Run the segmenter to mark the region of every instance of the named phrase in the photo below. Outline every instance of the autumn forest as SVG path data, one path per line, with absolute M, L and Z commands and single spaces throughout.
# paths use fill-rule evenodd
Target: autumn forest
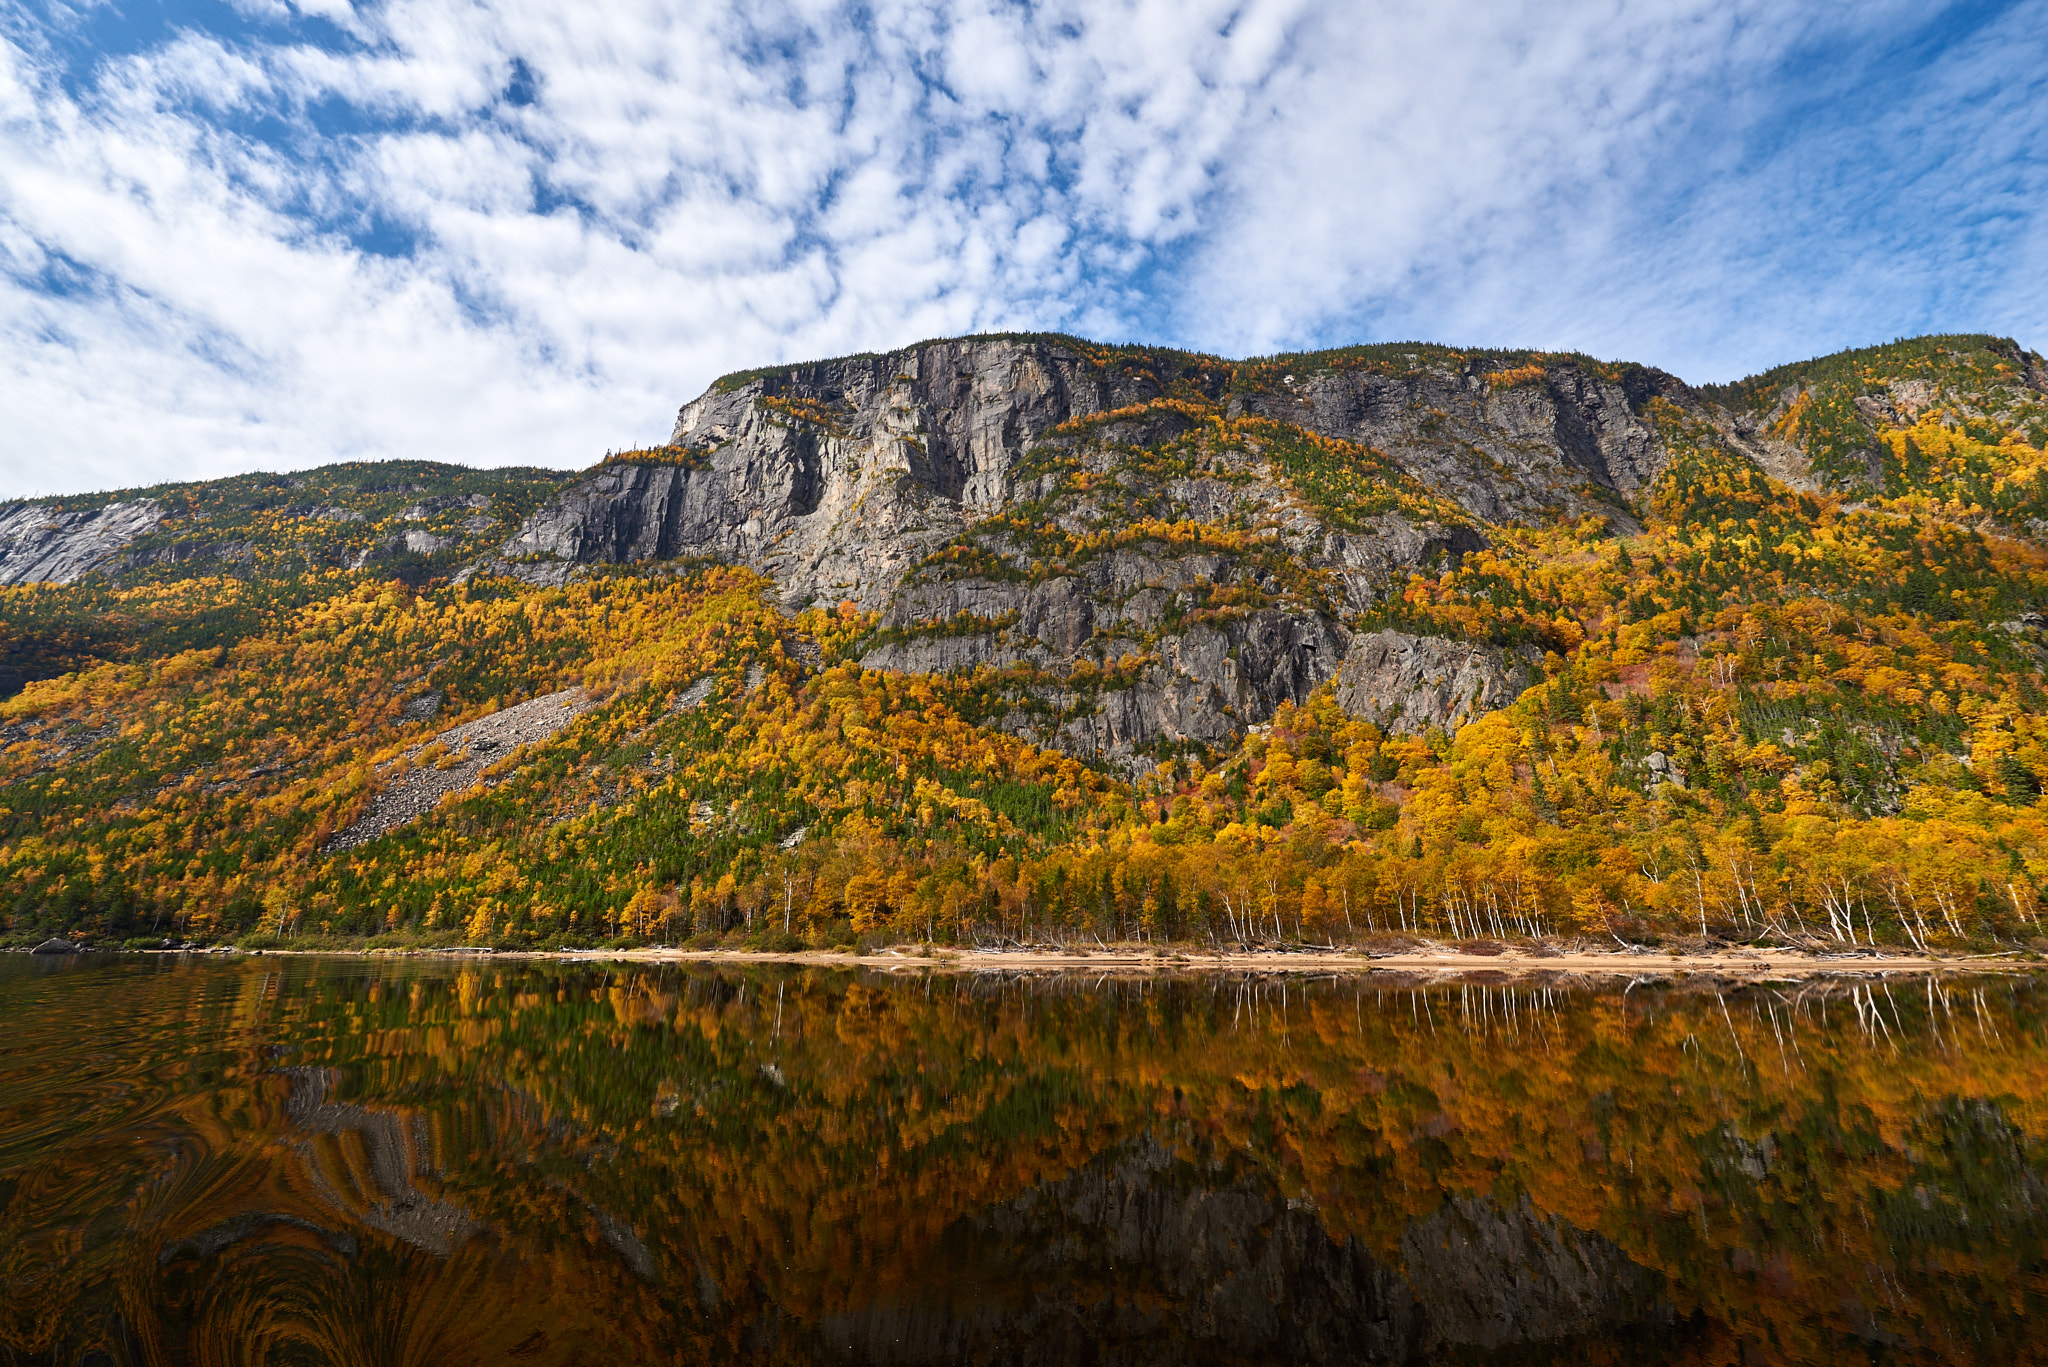
M 126 943 L 796 946 L 1144 942 L 1164 949 L 1415 941 L 1729 943 L 1964 953 L 2048 947 L 2041 892 L 2048 883 L 2048 369 L 2009 341 L 1939 336 L 1840 354 L 1713 389 L 1657 389 L 1590 358 L 1393 345 L 1241 362 L 1067 342 L 1079 366 L 1121 377 L 1133 401 L 1042 427 L 1023 449 L 1003 508 L 931 531 L 904 583 L 1046 590 L 1117 553 L 1232 567 L 1172 596 L 1157 620 L 1053 666 L 1004 647 L 1025 630 L 1014 614 L 915 618 L 858 589 L 793 605 L 763 561 L 685 554 L 558 566 L 516 554 L 505 538 L 584 479 L 660 470 L 686 480 L 716 458 L 709 442 L 611 453 L 588 475 L 392 461 L 49 502 L 52 519 L 144 498 L 169 514 L 123 554 L 69 580 L 0 587 L 0 935 Z M 1233 706 L 1226 736 L 1161 736 L 1114 757 L 1073 741 L 1075 717 L 1106 706 L 1192 633 L 1283 610 L 1354 640 L 1373 631 L 1491 651 L 1518 670 L 1514 695 L 1440 726 L 1346 706 L 1337 676 L 1311 677 L 1267 707 Z M 1655 468 L 1642 481 L 1596 480 L 1487 515 L 1415 460 L 1277 416 L 1258 396 L 1381 374 L 1466 376 L 1473 405 L 1550 402 L 1565 374 L 1625 391 Z M 1350 597 L 1295 529 L 1364 540 L 1396 521 L 1457 532 Z M 845 447 L 852 405 L 770 394 L 754 411 L 808 451 Z M 994 643 L 982 662 L 929 669 L 877 667 L 878 650 L 938 649 L 961 637 Z M 560 710 L 550 729 L 478 741 L 540 700 Z M 1457 415 L 1412 414 L 1417 444 L 1458 442 Z M 1174 503 L 1198 479 L 1244 495 L 1224 510 Z M 1160 493 L 1075 513 L 1105 485 Z M 394 816 L 399 791 L 433 797 Z

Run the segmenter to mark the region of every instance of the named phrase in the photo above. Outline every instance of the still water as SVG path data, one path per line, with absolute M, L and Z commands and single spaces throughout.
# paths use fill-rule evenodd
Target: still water
M 2048 1357 L 2048 990 L 2026 979 L 1712 986 L 1349 979 L 962 977 L 763 967 L 104 957 L 54 960 L 0 956 L 0 1361 L 29 1363 L 1286 1362 L 2024 1362 Z

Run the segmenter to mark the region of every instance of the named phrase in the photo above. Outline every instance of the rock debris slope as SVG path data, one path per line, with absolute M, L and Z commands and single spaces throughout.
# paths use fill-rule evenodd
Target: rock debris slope
M 591 706 L 591 700 L 582 688 L 570 688 L 520 703 L 444 732 L 408 751 L 407 758 L 419 763 L 399 780 L 376 794 L 368 811 L 356 822 L 330 839 L 326 848 L 331 853 L 361 845 L 425 815 L 448 796 L 485 782 L 485 771 L 523 747 L 551 738 Z

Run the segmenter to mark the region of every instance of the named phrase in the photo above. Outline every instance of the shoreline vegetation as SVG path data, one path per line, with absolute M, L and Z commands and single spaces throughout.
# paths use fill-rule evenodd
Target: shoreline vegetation
M 1610 977 L 1707 976 L 1747 982 L 1822 976 L 2048 971 L 2048 957 L 2029 950 L 1948 956 L 1889 950 L 1834 952 L 1776 946 L 1689 944 L 1603 946 L 1586 941 L 1464 942 L 1389 939 L 1378 943 L 1241 945 L 1140 942 L 1078 944 L 937 945 L 927 942 L 786 946 L 615 944 L 552 947 L 356 942 L 275 943 L 262 936 L 260 944 L 77 945 L 70 952 L 328 957 L 673 964 L 769 964 L 957 973 L 1020 972 L 1166 973 L 1219 972 L 1306 975 L 1393 973 L 1459 977 L 1473 975 Z M 7 945 L 6 952 L 37 952 L 37 946 Z

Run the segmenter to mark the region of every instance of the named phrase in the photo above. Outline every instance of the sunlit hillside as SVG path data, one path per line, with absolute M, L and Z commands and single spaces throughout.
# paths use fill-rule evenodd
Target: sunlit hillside
M 767 946 L 888 941 L 1348 942 L 1377 937 L 1699 939 L 1958 950 L 2035 942 L 2048 863 L 2042 601 L 2048 593 L 2048 369 L 2009 341 L 1943 336 L 1844 353 L 1711 390 L 1588 358 L 1391 346 L 1244 362 L 1059 342 L 1117 403 L 1041 426 L 1013 466 L 1002 505 L 947 504 L 908 521 L 901 577 L 792 605 L 771 561 L 674 552 L 604 562 L 522 550 L 509 538 L 584 490 L 656 470 L 694 479 L 741 435 L 614 455 L 580 477 L 394 462 L 43 504 L 52 518 L 149 497 L 169 510 L 151 532 L 72 581 L 0 588 L 8 697 L 0 705 L 0 911 L 8 940 L 387 936 L 519 946 L 648 939 Z M 1207 631 L 1248 671 L 1251 623 L 1285 621 L 1495 653 L 1520 693 L 1441 727 L 1346 705 L 1335 664 L 1184 730 L 1106 750 L 1118 700 Z M 1633 466 L 1507 468 L 1502 454 L 1568 382 L 1626 396 Z M 838 362 L 730 377 L 712 397 L 793 379 L 749 410 L 799 454 L 843 451 L 861 410 L 812 374 Z M 1411 384 L 1399 444 L 1333 435 L 1333 384 Z M 450 731 L 560 693 L 566 725 L 492 751 Z M 468 763 L 478 776 L 414 819 L 386 823 L 376 795 Z M 1029 618 L 1065 583 L 1095 586 L 1069 645 Z M 905 418 L 891 439 L 910 480 L 938 450 L 937 418 Z M 1365 554 L 1406 535 L 1406 561 Z M 1425 381 L 1472 405 L 1432 407 Z

